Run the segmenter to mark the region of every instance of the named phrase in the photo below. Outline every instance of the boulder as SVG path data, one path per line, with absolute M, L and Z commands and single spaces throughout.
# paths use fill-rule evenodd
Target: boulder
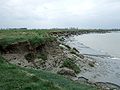
M 81 82 L 86 82 L 87 84 L 88 80 L 88 79 L 84 77 L 78 77 L 78 80 Z
M 64 75 L 76 77 L 76 75 L 74 71 L 65 67 L 63 68 L 61 68 L 57 73 L 61 75 Z
M 82 59 L 86 58 L 83 56 L 85 55 L 80 54 L 79 53 L 79 57 Z
M 89 61 L 88 65 L 89 63 L 89 66 L 94 67 L 95 66 L 95 62 L 93 61 Z

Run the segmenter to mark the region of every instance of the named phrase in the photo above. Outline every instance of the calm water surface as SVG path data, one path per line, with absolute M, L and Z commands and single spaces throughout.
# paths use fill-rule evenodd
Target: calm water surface
M 84 77 L 88 79 L 93 82 L 108 82 L 116 84 L 120 86 L 120 32 L 112 32 L 110 33 L 106 33 L 102 34 L 98 33 L 85 34 L 76 36 L 77 35 L 68 38 L 66 41 L 66 44 L 71 45 L 69 46 L 74 47 L 78 50 L 83 54 L 93 58 L 96 62 L 96 64 L 94 68 L 87 68 L 87 71 L 84 71 L 79 74 L 78 77 Z
M 110 55 L 117 57 L 119 57 L 120 59 L 120 32 L 113 32 L 111 33 L 100 34 L 96 33 L 79 35 L 80 36 L 74 36 L 74 40 L 78 41 L 78 42 L 82 43 L 87 46 L 91 48 L 96 50 L 105 52 Z

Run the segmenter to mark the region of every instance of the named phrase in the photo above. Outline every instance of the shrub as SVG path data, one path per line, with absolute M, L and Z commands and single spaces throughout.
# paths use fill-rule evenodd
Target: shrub
M 63 65 L 60 67 L 66 67 L 75 71 L 75 73 L 79 73 L 80 71 L 80 69 L 75 63 L 72 59 L 66 59 L 65 61 L 64 59 Z
M 43 53 L 41 53 L 37 55 L 37 58 L 40 58 L 44 60 L 47 60 L 47 54 Z
M 27 61 L 29 62 L 33 62 L 35 58 L 35 54 L 33 53 L 29 53 L 24 56 Z

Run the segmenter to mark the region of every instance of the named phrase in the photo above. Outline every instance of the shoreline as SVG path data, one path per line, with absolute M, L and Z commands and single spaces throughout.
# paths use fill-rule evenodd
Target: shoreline
M 104 63 L 106 63 L 109 62 L 109 59 L 111 59 L 112 60 L 113 58 L 115 59 L 115 58 L 108 55 L 108 56 L 105 55 L 103 54 L 103 55 L 101 55 L 102 53 L 100 53 L 100 55 L 98 53 L 96 53 L 96 50 L 95 53 L 97 55 L 91 54 L 91 55 L 87 54 L 84 53 L 84 54 L 82 53 L 82 51 L 80 50 L 80 47 L 82 47 L 82 49 L 84 49 L 84 51 L 86 50 L 86 51 L 88 51 L 88 52 L 92 50 L 92 52 L 94 52 L 94 50 L 91 49 L 90 47 L 85 46 L 83 44 L 79 43 L 80 47 L 75 47 L 76 44 L 75 43 L 71 45 L 71 43 L 70 42 L 66 44 L 71 45 L 73 47 L 77 48 L 77 50 L 79 50 L 83 55 L 87 56 L 87 57 L 90 57 L 90 58 L 97 59 L 95 61 L 97 61 L 97 64 L 99 62 L 99 59 L 100 61 L 106 61 L 106 59 L 108 59 L 108 61 Z M 101 73 L 99 77 L 99 74 L 97 74 L 94 76 L 95 72 L 97 73 L 97 71 L 94 71 L 94 69 L 93 69 L 93 72 L 91 70 L 90 71 L 89 70 L 87 71 L 88 72 L 88 74 L 87 73 L 85 74 L 83 73 L 83 75 L 79 75 L 80 77 L 85 77 L 86 79 L 94 78 L 95 77 L 96 78 L 100 77 L 103 78 L 103 77 L 101 77 Z M 116 79 L 118 81 L 118 83 L 112 82 L 115 83 L 115 84 L 120 86 L 119 80 Z M 110 74 L 110 73 L 106 73 L 106 76 L 107 76 L 107 74 Z M 107 81 L 103 80 L 104 82 L 107 82 Z M 68 41 L 71 41 L 68 39 Z M 110 71 L 112 68 L 110 68 Z M 94 73 L 93 75 L 91 74 Z M 90 48 L 91 50 L 89 50 Z M 97 66 L 95 68 L 97 68 Z M 100 70 L 98 69 L 98 71 Z M 90 73 L 91 71 L 92 73 Z M 90 74 L 90 76 L 88 76 Z M 100 82 L 102 82 L 102 80 Z M 72 42 L 72 39 L 71 42 Z M 99 71 L 102 72 L 102 71 Z M 91 76 L 94 76 L 94 77 Z M 83 47 L 85 47 L 83 48 Z M 109 64 L 108 65 L 109 66 Z M 98 66 L 99 67 L 99 65 Z M 117 66 L 119 66 L 117 65 Z M 106 78 L 108 78 L 106 77 Z M 98 81 L 99 82 L 99 80 Z M 74 42 L 74 41 L 73 41 Z M 78 43 L 77 44 L 78 44 Z M 79 49 L 78 49 L 79 48 Z M 101 59 L 101 60 L 100 59 Z M 112 67 L 112 66 L 111 67 Z M 104 68 L 103 68 L 104 69 Z M 103 70 L 104 71 L 104 70 Z M 107 72 L 107 71 L 106 71 Z M 104 78 L 105 79 L 105 78 Z

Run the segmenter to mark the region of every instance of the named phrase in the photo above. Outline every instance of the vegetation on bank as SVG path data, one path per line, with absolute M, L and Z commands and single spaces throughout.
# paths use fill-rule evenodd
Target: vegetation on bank
M 41 70 L 37 70 L 31 69 L 23 68 L 7 63 L 5 59 L 1 57 L 0 58 L 0 73 L 1 71 L 0 76 L 0 90 L 97 90 L 96 88 L 88 85 L 82 84 L 72 81 L 69 79 L 67 79 L 62 76 L 50 73 L 51 72 L 46 72 Z
M 80 73 L 80 69 L 75 63 L 75 61 L 69 58 L 66 60 L 64 60 L 63 65 L 60 67 L 66 67 L 75 71 L 75 73 Z

